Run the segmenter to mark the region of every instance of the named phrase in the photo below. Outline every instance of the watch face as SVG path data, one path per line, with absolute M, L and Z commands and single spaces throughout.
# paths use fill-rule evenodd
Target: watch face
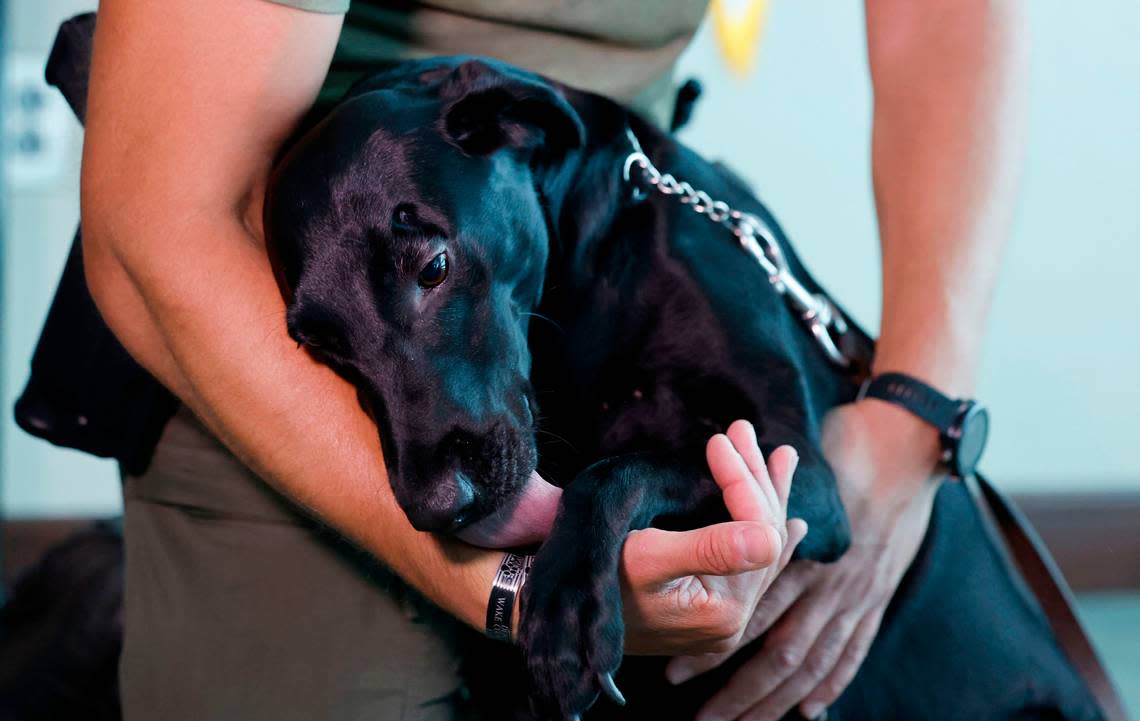
M 961 432 L 955 457 L 956 472 L 959 476 L 964 477 L 973 473 L 985 448 L 989 431 L 989 416 L 987 411 L 979 405 L 973 405 L 966 412 L 961 421 Z

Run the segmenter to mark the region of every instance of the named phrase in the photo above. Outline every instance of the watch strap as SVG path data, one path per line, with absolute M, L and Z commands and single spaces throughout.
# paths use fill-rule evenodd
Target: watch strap
M 870 381 L 866 387 L 863 396 L 895 403 L 902 406 L 937 428 L 945 434 L 953 427 L 962 411 L 963 403 L 947 397 L 932 387 L 910 376 L 900 373 L 889 372 L 879 375 Z

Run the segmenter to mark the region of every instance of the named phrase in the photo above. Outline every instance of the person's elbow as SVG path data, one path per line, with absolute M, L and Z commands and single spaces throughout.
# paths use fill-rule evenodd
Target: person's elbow
M 145 329 L 169 325 L 171 310 L 186 307 L 193 299 L 194 279 L 186 264 L 213 252 L 210 245 L 242 238 L 255 242 L 242 215 L 252 191 L 210 193 L 197 183 L 185 180 L 174 166 L 167 170 L 155 159 L 141 160 L 87 153 L 82 164 L 80 216 L 84 269 L 89 292 L 107 325 L 139 361 L 151 355 L 154 333 Z M 152 339 L 144 342 L 139 338 L 144 334 Z
M 190 254 L 209 251 L 207 245 L 223 234 L 233 237 L 232 230 L 250 230 L 245 218 L 254 188 L 209 191 L 199 182 L 189 181 L 176 166 L 164 171 L 160 160 L 136 161 L 87 153 L 84 158 L 81 173 L 80 221 L 84 264 L 89 289 L 101 310 L 115 301 L 127 284 L 145 296 L 155 286 L 166 286 L 177 279 L 180 268 Z M 246 233 L 254 243 L 252 233 Z
M 130 277 L 123 259 L 128 259 L 133 246 L 124 240 L 129 237 L 133 216 L 137 216 L 138 208 L 131 195 L 138 190 L 125 182 L 117 182 L 113 179 L 115 168 L 100 160 L 84 159 L 81 172 L 80 232 L 82 244 L 83 263 L 88 289 L 108 324 L 114 328 L 122 303 L 118 301 L 132 292 Z

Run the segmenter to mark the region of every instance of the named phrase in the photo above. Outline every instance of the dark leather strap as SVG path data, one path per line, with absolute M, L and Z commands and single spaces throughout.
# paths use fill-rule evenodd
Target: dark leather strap
M 1072 592 L 1040 539 L 1019 510 L 983 477 L 976 474 L 966 480 L 975 501 L 1000 540 L 1045 614 L 1059 645 L 1091 691 L 1108 721 L 1130 721 L 1122 702 L 1075 612 Z
M 863 396 L 893 402 L 899 404 L 945 433 L 954 424 L 962 410 L 962 403 L 948 398 L 932 387 L 912 377 L 899 373 L 884 373 L 871 380 Z

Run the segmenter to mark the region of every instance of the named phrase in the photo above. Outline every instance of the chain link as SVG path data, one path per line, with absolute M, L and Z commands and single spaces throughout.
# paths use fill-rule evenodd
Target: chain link
M 841 367 L 847 368 L 852 362 L 840 349 L 837 341 L 848 332 L 848 326 L 841 312 L 825 294 L 811 292 L 794 275 L 779 244 L 767 223 L 755 215 L 737 210 L 667 173 L 661 173 L 646 156 L 632 132 L 626 131 L 635 149 L 627 157 L 623 166 L 623 179 L 631 184 L 636 199 L 645 199 L 651 190 L 665 196 L 673 196 L 682 204 L 728 230 L 746 252 L 752 256 L 766 273 L 773 288 L 788 301 L 789 305 L 805 324 L 829 360 Z

